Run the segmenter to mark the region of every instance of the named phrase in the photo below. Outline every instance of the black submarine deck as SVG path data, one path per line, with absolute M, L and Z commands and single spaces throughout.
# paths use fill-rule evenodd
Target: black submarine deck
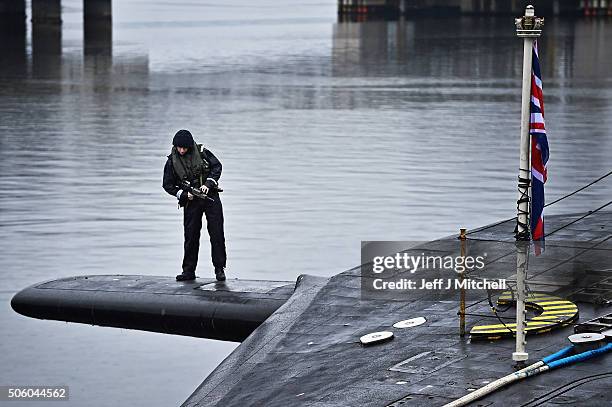
M 25 289 L 14 296 L 11 303 L 14 310 L 29 317 L 156 332 L 238 342 L 243 341 L 265 320 L 289 298 L 293 292 L 295 283 L 283 281 L 231 280 L 221 283 L 213 279 L 200 279 L 190 282 L 176 282 L 174 278 L 155 276 L 131 275 L 92 275 L 66 278 L 39 283 Z
M 459 335 L 459 291 L 448 290 L 407 292 L 399 299 L 395 293 L 375 298 L 363 298 L 361 288 L 361 268 L 357 267 L 328 279 L 303 275 L 295 282 L 239 282 L 230 280 L 225 287 L 206 280 L 198 280 L 190 285 L 177 283 L 168 278 L 133 276 L 98 276 L 59 280 L 27 288 L 13 299 L 13 308 L 29 316 L 201 336 L 243 340 L 242 344 L 215 369 L 185 402 L 184 406 L 426 406 L 441 406 L 513 371 L 514 338 L 477 342 Z M 538 335 L 528 336 L 527 345 L 530 361 L 534 362 L 568 345 L 567 337 L 574 332 L 574 325 L 610 312 L 610 285 L 612 278 L 612 211 L 546 217 L 548 236 L 544 253 L 529 262 L 529 283 L 530 289 L 570 300 L 579 307 L 579 320 Z M 535 376 L 502 389 L 472 404 L 476 406 L 524 406 L 547 405 L 598 406 L 611 405 L 612 355 L 605 356 Z M 468 236 L 470 251 L 487 253 L 487 268 L 476 277 L 514 280 L 516 276 L 516 249 L 513 232 L 514 219 L 472 231 Z M 469 290 L 467 294 L 467 329 L 477 324 L 496 324 L 498 320 L 491 314 L 486 292 Z M 410 254 L 431 253 L 457 255 L 460 242 L 453 236 L 405 250 Z M 360 336 L 377 331 L 393 331 L 394 340 L 365 348 L 359 342 Z M 132 312 L 132 322 L 99 323 L 105 312 L 115 315 Z M 393 323 L 415 317 L 425 317 L 427 321 L 419 326 L 403 329 L 392 328 Z M 427 279 L 446 277 L 445 270 L 428 270 Z M 79 299 L 67 306 L 59 303 L 76 294 Z M 239 334 L 230 332 L 243 320 L 247 322 Z M 66 317 L 77 310 L 84 312 L 80 318 Z M 155 322 L 140 326 L 141 318 Z M 188 318 L 184 325 L 174 323 L 182 318 Z M 200 284 L 208 285 L 209 290 L 199 288 Z M 41 301 L 40 292 L 48 292 Z M 399 270 L 394 278 L 403 277 Z

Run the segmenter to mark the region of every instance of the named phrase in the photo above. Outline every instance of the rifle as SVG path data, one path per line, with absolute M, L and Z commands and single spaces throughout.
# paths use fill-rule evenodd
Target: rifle
M 205 194 L 199 189 L 192 187 L 190 182 L 185 180 L 183 180 L 180 185 L 182 189 L 187 191 L 192 194 L 192 195 L 201 199 L 208 199 L 214 202 L 214 199 L 206 194 Z M 218 192 L 222 192 L 223 190 L 217 187 L 215 190 Z

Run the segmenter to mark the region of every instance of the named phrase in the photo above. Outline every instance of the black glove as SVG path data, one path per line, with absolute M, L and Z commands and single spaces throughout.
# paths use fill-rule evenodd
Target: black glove
M 184 207 L 187 204 L 188 200 L 188 191 L 184 190 L 183 190 L 179 198 L 179 205 L 180 207 Z
M 214 181 L 210 180 L 206 180 L 204 183 L 204 185 L 208 188 L 210 192 L 214 192 L 217 190 L 217 186 Z

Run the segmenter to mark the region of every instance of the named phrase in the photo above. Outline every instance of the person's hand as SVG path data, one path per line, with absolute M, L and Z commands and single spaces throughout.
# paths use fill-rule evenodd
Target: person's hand
M 207 194 L 209 192 L 209 188 L 205 185 L 202 185 L 200 188 L 200 190 L 203 192 L 201 193 Z
M 194 195 L 189 192 L 188 191 L 188 196 L 187 194 L 188 200 L 192 200 L 194 199 Z

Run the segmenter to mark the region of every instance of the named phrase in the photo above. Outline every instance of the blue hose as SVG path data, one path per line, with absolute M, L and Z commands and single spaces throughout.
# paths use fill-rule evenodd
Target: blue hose
M 543 362 L 547 364 L 548 364 L 553 361 L 566 356 L 572 352 L 574 348 L 573 345 L 571 345 L 567 347 L 562 349 L 555 353 L 543 358 L 542 361 Z
M 592 350 L 588 351 L 575 355 L 567 357 L 547 363 L 550 369 L 560 367 L 576 362 L 582 361 L 599 355 L 607 352 L 612 351 L 612 343 L 610 343 L 597 349 Z

